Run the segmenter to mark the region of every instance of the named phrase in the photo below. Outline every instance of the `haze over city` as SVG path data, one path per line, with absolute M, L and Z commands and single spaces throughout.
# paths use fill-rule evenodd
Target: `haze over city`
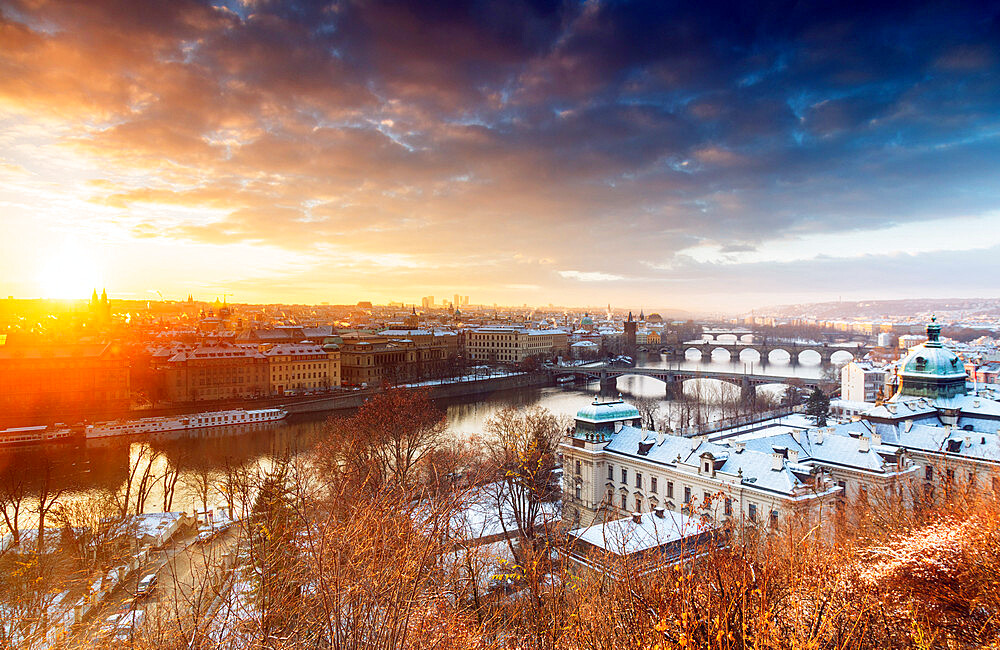
M 811 301 L 995 295 L 1000 247 L 1000 149 L 1000 58 L 997 5 L 941 3 L 805 4 L 545 2 L 466 3 L 416 2 L 77 2 L 9 0 L 0 5 L 0 216 L 4 227 L 3 294 L 18 297 L 87 298 L 96 285 L 125 300 L 233 295 L 242 302 L 414 302 L 424 295 L 473 294 L 482 304 L 650 304 L 689 310 L 745 310 L 761 305 Z

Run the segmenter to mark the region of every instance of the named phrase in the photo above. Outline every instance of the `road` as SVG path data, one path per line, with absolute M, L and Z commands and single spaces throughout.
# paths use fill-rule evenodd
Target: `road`
M 113 644 L 111 635 L 101 629 L 111 615 L 128 615 L 133 611 L 143 611 L 139 632 L 153 634 L 185 633 L 192 621 L 204 619 L 216 597 L 225 572 L 226 554 L 235 549 L 239 525 L 235 525 L 210 540 L 197 543 L 194 533 L 178 539 L 169 547 L 151 555 L 149 560 L 107 596 L 73 632 L 71 641 L 81 645 L 108 647 Z M 158 579 L 151 592 L 140 596 L 136 594 L 138 581 L 147 574 L 156 574 Z

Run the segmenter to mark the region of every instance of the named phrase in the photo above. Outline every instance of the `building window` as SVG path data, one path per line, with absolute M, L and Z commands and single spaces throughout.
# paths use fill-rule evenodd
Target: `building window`
M 732 515 L 732 498 L 726 498 L 724 502 L 724 513 L 727 517 Z
M 751 522 L 756 522 L 757 518 L 757 509 L 756 504 L 750 503 L 748 506 L 748 517 Z
M 933 467 L 931 466 L 925 466 L 925 480 L 929 481 L 933 480 Z
M 952 483 L 954 480 L 954 470 L 952 469 L 947 469 L 946 472 L 946 479 L 948 483 Z
M 674 485 L 672 481 L 668 481 L 666 485 L 666 497 L 672 499 L 674 496 Z
M 623 494 L 621 496 L 621 507 L 623 510 L 627 510 L 627 495 Z
M 651 477 L 650 482 L 650 489 L 652 493 L 657 493 L 657 478 L 655 477 Z
M 683 502 L 686 504 L 690 503 L 691 499 L 691 488 L 685 486 L 684 491 L 684 498 Z
M 635 496 L 635 512 L 642 512 L 642 498 L 639 496 Z
M 577 475 L 581 475 L 581 461 L 577 460 L 575 463 L 575 471 Z
M 773 527 L 777 527 L 779 517 L 778 516 L 778 511 L 773 509 L 770 513 L 770 525 Z
M 625 484 L 627 484 L 628 480 L 628 473 L 626 468 L 622 468 L 621 471 L 621 482 Z
M 712 501 L 712 497 L 709 492 L 705 491 L 703 494 L 703 507 L 709 507 Z
M 608 466 L 608 470 L 607 475 L 608 480 L 613 480 L 613 465 L 609 464 Z
M 638 472 L 637 471 L 635 478 L 635 487 L 641 489 L 642 487 L 642 474 Z
M 575 484 L 575 497 L 577 501 L 581 500 L 581 496 L 582 488 L 580 483 Z

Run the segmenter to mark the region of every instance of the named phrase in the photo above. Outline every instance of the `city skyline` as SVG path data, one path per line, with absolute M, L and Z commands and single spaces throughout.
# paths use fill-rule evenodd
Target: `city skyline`
M 0 217 L 6 235 L 2 295 L 87 299 L 95 285 L 117 298 L 147 299 L 234 295 L 237 302 L 355 303 L 471 295 L 482 304 L 659 305 L 694 312 L 739 312 L 766 305 L 837 300 L 995 295 L 1000 256 L 1000 148 L 1000 12 L 979 4 L 786 5 L 669 7 L 659 3 L 320 3 L 222 2 L 122 3 L 6 2 L 0 9 Z

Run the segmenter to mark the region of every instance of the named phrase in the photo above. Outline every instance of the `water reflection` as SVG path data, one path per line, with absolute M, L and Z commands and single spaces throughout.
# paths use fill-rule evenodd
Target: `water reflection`
M 116 491 L 124 486 L 141 444 L 148 444 L 157 455 L 152 471 L 155 476 L 162 476 L 168 467 L 180 467 L 180 477 L 171 509 L 191 511 L 202 506 L 194 490 L 185 484 L 184 476 L 199 472 L 208 472 L 220 476 L 229 467 L 243 465 L 267 465 L 277 456 L 311 449 L 320 436 L 327 417 L 348 417 L 350 412 L 296 415 L 277 423 L 262 423 L 160 434 L 146 438 L 108 438 L 36 448 L 0 452 L 0 477 L 16 469 L 29 476 L 34 490 L 47 471 L 55 487 L 77 495 L 102 490 Z M 506 406 L 523 407 L 538 405 L 560 416 L 571 417 L 598 393 L 597 381 L 582 385 L 516 389 L 446 400 L 439 404 L 446 410 L 448 432 L 455 436 L 467 437 L 482 434 L 487 418 Z M 671 363 L 657 354 L 637 359 L 639 366 L 709 370 L 817 378 L 824 369 L 817 364 L 802 363 L 796 366 L 775 361 L 764 366 L 726 359 L 704 362 L 696 358 Z M 670 416 L 675 405 L 666 399 L 663 383 L 650 377 L 622 376 L 616 385 L 624 397 L 644 397 L 659 400 L 661 417 Z M 734 385 L 712 380 L 685 381 L 685 391 L 696 390 L 696 385 L 712 386 L 714 391 L 739 391 Z M 146 511 L 161 511 L 163 504 L 162 484 L 156 484 L 146 503 Z M 781 386 L 760 389 L 781 391 Z

